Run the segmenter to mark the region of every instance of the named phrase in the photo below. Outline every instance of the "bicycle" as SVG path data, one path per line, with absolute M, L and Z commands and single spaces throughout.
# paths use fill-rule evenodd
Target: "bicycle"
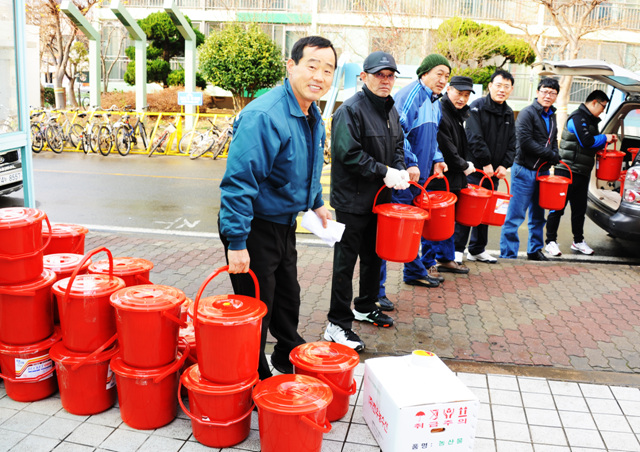
M 129 106 L 125 106 L 125 113 L 121 119 L 114 125 L 115 131 L 114 136 L 116 149 L 120 155 L 125 156 L 130 152 L 131 144 L 137 144 L 136 134 L 140 136 L 145 150 L 147 147 L 147 136 L 145 127 L 141 117 L 136 113 L 137 121 L 133 127 L 130 123 L 130 114 L 128 113 L 135 111 Z M 149 108 L 146 105 L 143 109 Z
M 211 148 L 212 155 L 214 160 L 220 156 L 226 156 L 228 152 L 229 145 L 233 137 L 233 124 L 235 120 L 235 115 L 234 117 L 229 118 L 227 126 L 221 131 L 218 138 Z
M 45 143 L 45 139 L 41 129 L 40 122 L 36 119 L 43 115 L 45 111 L 40 111 L 34 113 L 30 115 L 30 119 L 31 123 L 30 125 L 31 141 L 31 148 L 34 153 L 38 153 L 42 151 Z
M 185 134 L 181 139 L 178 146 L 179 152 L 185 154 L 188 152 L 191 159 L 196 159 L 211 149 L 211 148 L 220 134 L 220 130 L 208 117 L 207 119 L 212 126 L 204 132 L 199 132 L 194 129 Z
M 108 156 L 111 151 L 113 145 L 114 137 L 113 131 L 113 127 L 110 121 L 111 114 L 107 112 L 117 111 L 116 105 L 112 105 L 112 107 L 108 109 L 103 111 L 101 115 L 103 122 L 99 129 L 97 137 L 97 143 L 98 151 L 104 156 Z
M 155 138 L 150 148 L 148 156 L 151 157 L 155 151 L 159 151 L 160 148 L 167 143 L 170 136 L 172 134 L 177 130 L 177 125 L 180 120 L 180 116 L 176 116 L 175 124 L 170 122 L 166 127 L 161 135 Z M 165 153 L 168 151 L 165 147 L 164 151 Z
M 82 127 L 82 131 L 80 139 L 80 147 L 86 155 L 90 152 L 98 152 L 98 136 L 101 125 L 97 122 L 95 117 L 91 117 Z M 79 113 L 77 118 L 85 118 L 88 113 Z M 94 106 L 91 114 L 95 113 L 97 106 Z
M 73 124 L 69 121 L 66 110 L 53 110 L 52 113 L 58 113 L 58 116 L 52 124 L 46 130 L 45 136 L 48 144 L 54 153 L 61 153 L 65 142 L 69 142 L 75 149 L 80 141 L 80 138 L 82 134 L 82 126 L 78 124 Z M 65 120 L 61 126 L 59 122 L 61 114 Z M 77 111 L 77 109 L 73 109 L 72 111 Z
M 32 122 L 30 128 L 32 135 L 32 150 L 35 154 L 41 152 L 45 143 L 55 152 L 58 153 L 62 152 L 62 147 L 58 142 L 59 137 L 57 135 L 52 138 L 52 144 L 47 139 L 47 132 L 51 127 L 55 128 L 54 124 L 58 125 L 56 119 L 51 113 L 51 111 L 43 110 L 44 111 L 37 112 L 31 115 Z M 42 119 L 37 120 L 40 116 Z

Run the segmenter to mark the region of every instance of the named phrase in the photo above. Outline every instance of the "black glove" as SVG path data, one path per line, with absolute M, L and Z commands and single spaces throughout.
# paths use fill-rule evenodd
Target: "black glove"
M 553 155 L 549 160 L 549 161 L 552 165 L 556 165 L 559 164 L 560 160 L 560 158 L 558 154 L 553 154 Z

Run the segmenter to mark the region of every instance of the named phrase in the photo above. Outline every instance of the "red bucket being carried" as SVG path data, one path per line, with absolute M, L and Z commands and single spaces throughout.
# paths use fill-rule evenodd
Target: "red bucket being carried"
M 614 150 L 609 151 L 605 149 L 598 151 L 596 155 L 596 178 L 601 180 L 610 181 L 616 181 L 619 179 L 622 168 L 623 160 L 627 153 L 616 150 L 616 144 L 614 141 Z
M 448 179 L 444 177 L 447 191 L 432 191 L 418 195 L 414 200 L 414 205 L 424 209 L 430 207 L 430 218 L 425 220 L 422 232 L 422 237 L 427 240 L 434 241 L 442 241 L 450 238 L 455 233 L 455 205 L 457 201 L 457 196 L 449 191 L 449 186 Z M 434 175 L 427 179 L 424 185 L 425 191 L 428 185 L 436 176 Z M 428 200 L 425 198 L 428 194 Z
M 123 279 L 127 287 L 145 284 L 153 284 L 149 279 L 150 271 L 155 265 L 146 259 L 129 257 L 117 257 L 113 259 L 113 274 Z M 96 262 L 89 266 L 89 273 L 96 274 L 109 274 L 110 268 L 110 261 L 106 260 Z
M 456 216 L 455 221 L 464 226 L 474 227 L 478 226 L 482 221 L 486 207 L 489 201 L 493 196 L 494 190 L 494 185 L 492 179 L 482 170 L 476 169 L 476 171 L 482 173 L 483 177 L 480 181 L 479 185 L 472 184 L 468 184 L 467 188 L 463 188 L 460 192 L 456 206 Z M 491 191 L 482 187 L 482 182 L 485 178 L 488 179 L 491 185 Z
M 502 180 L 505 182 L 507 189 L 507 193 L 504 193 L 496 191 L 493 192 L 493 196 L 488 201 L 481 223 L 482 224 L 493 226 L 500 226 L 504 225 L 509 204 L 511 197 L 509 184 L 506 178 Z
M 259 362 L 262 319 L 267 314 L 267 307 L 259 298 L 259 286 L 255 274 L 249 270 L 255 286 L 255 298 L 241 295 L 219 295 L 200 299 L 205 288 L 219 273 L 228 270 L 228 266 L 223 266 L 212 273 L 200 287 L 191 311 L 195 332 L 199 369 L 204 378 L 213 382 L 223 384 L 235 384 L 251 378 L 257 371 Z
M 187 325 L 179 317 L 182 303 L 186 300 L 185 294 L 179 289 L 162 285 L 138 285 L 119 290 L 110 296 L 110 303 L 115 309 L 116 324 L 122 359 L 128 366 L 143 368 L 157 368 L 168 364 L 175 360 L 177 352 L 179 327 Z
M 566 167 L 570 175 L 570 179 L 563 176 L 549 175 L 540 176 L 539 171 L 547 162 L 541 164 L 536 173 L 536 179 L 539 183 L 539 204 L 541 208 L 551 210 L 562 210 L 565 206 L 568 188 L 572 181 L 572 173 L 570 167 L 562 161 L 559 162 Z
M 13 400 L 21 402 L 30 402 L 39 400 L 49 397 L 57 391 L 57 382 L 54 375 L 55 367 L 49 355 L 51 347 L 61 339 L 60 333 L 57 329 L 52 336 L 38 343 L 21 346 L 13 346 L 0 343 L 0 367 L 2 371 L 0 376 L 4 381 L 5 389 L 8 396 Z
M 249 435 L 253 405 L 251 396 L 253 388 L 258 381 L 258 373 L 247 380 L 233 385 L 221 385 L 209 381 L 201 376 L 197 363 L 186 370 L 182 376 L 180 382 L 187 390 L 188 394 L 190 411 L 184 406 L 179 392 L 178 400 L 183 410 L 190 418 L 194 436 L 200 443 L 209 447 L 220 448 L 227 448 L 244 441 Z
M 356 382 L 353 376 L 356 367 L 360 362 L 359 354 L 351 348 L 341 344 L 329 342 L 312 342 L 300 345 L 293 349 L 290 355 L 290 360 L 294 367 L 294 373 L 318 378 L 330 387 L 333 393 L 333 400 L 327 408 L 327 419 L 331 422 L 336 421 L 344 417 L 348 411 L 350 397 L 356 393 L 357 387 Z
M 393 262 L 411 262 L 417 257 L 419 250 L 424 221 L 430 218 L 430 211 L 414 206 L 397 203 L 388 203 L 376 205 L 378 195 L 386 186 L 382 185 L 374 199 L 373 213 L 377 213 L 377 227 L 376 252 L 380 258 Z M 409 183 L 416 186 L 426 193 L 423 187 L 411 180 Z
M 85 235 L 89 232 L 87 228 L 83 226 L 74 224 L 58 224 L 54 223 L 50 227 L 43 227 L 43 237 L 50 238 L 49 244 L 44 250 L 44 254 L 68 253 L 84 255 L 85 251 Z
M 322 447 L 323 434 L 329 432 L 332 426 L 327 419 L 326 414 L 327 409 L 333 398 L 332 392 L 330 387 L 316 378 L 304 375 L 289 374 L 270 377 L 258 383 L 253 391 L 253 398 L 258 408 L 260 443 L 262 452 L 320 452 Z

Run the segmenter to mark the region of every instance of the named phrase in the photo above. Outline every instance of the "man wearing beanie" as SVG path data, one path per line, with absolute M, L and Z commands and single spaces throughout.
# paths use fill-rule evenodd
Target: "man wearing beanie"
M 409 178 L 404 161 L 404 136 L 391 93 L 398 70 L 394 58 L 388 53 L 378 51 L 371 54 L 365 59 L 360 77 L 364 83 L 363 90 L 345 101 L 333 115 L 331 139 L 332 164 L 330 201 L 336 212 L 336 220 L 346 225 L 341 241 L 335 245 L 330 306 L 324 339 L 348 346 L 357 351 L 364 350 L 365 344 L 351 328 L 353 320 L 368 322 L 380 327 L 390 327 L 394 321 L 376 305 L 380 280 L 381 261 L 376 252 L 377 215 L 371 212 L 377 191 L 384 185 L 391 189 L 404 190 L 409 186 Z M 359 256 L 360 260 L 359 295 L 353 300 L 355 309 L 351 310 L 353 291 L 352 284 L 355 265 Z M 384 189 L 378 197 L 378 203 L 389 203 L 391 198 L 391 190 Z M 392 311 L 393 304 L 384 308 Z
M 441 107 L 438 101 L 448 81 L 451 68 L 447 59 L 440 54 L 431 54 L 423 60 L 417 71 L 418 79 L 400 90 L 396 96 L 396 108 L 400 115 L 400 122 L 404 131 L 405 139 L 404 147 L 405 161 L 411 180 L 423 185 L 432 172 L 440 178 L 444 177 L 443 172 L 447 170 L 447 166 L 439 149 L 437 139 L 438 126 L 441 118 Z M 438 287 L 443 277 L 437 272 L 434 243 L 422 239 L 422 255 L 404 265 L 403 279 L 406 284 L 427 287 Z M 392 200 L 396 203 L 412 204 L 414 198 L 423 191 L 411 185 L 408 190 L 394 191 Z M 379 295 L 381 304 L 387 300 L 382 285 Z M 381 268 L 382 280 L 386 280 L 386 264 Z

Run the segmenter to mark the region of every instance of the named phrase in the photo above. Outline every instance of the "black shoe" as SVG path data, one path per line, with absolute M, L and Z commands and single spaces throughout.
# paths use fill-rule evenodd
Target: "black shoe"
M 293 365 L 292 363 L 288 361 L 286 363 L 278 360 L 274 360 L 273 354 L 271 357 L 271 363 L 276 371 L 280 372 L 282 374 L 293 374 L 294 372 Z
M 427 287 L 437 287 L 440 285 L 440 281 L 437 280 L 429 276 L 425 276 L 424 277 L 417 279 L 403 281 L 405 282 L 405 284 L 416 286 Z
M 528 260 L 537 261 L 549 261 L 549 259 L 543 254 L 541 250 L 539 250 L 533 253 L 528 253 L 527 256 Z
M 373 323 L 376 326 L 385 328 L 393 325 L 393 319 L 384 313 L 379 309 L 366 313 L 361 313 L 354 309 L 353 312 L 356 321 L 364 321 Z
M 383 311 L 393 311 L 394 309 L 394 304 L 385 296 L 381 297 L 379 297 L 376 302 L 376 305 Z

